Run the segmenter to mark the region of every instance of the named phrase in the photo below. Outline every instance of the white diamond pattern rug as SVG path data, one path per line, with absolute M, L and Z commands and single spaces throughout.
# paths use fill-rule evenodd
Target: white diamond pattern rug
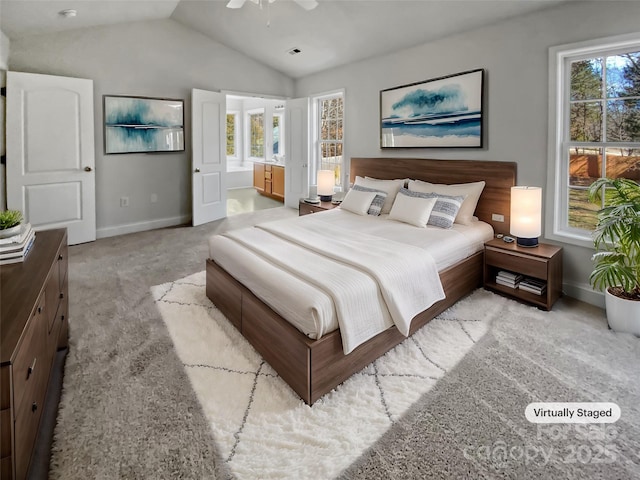
M 217 448 L 235 476 L 240 479 L 326 479 L 333 478 L 352 463 L 390 427 L 417 400 L 458 363 L 487 330 L 490 322 L 504 306 L 505 299 L 480 290 L 442 314 L 395 348 L 319 400 L 311 407 L 305 404 L 273 370 L 210 301 L 205 295 L 205 271 L 177 281 L 152 287 L 152 294 L 199 400 L 213 430 Z

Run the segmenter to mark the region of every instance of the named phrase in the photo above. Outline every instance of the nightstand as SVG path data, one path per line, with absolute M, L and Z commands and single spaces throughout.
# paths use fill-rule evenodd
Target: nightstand
M 519 247 L 515 242 L 511 243 L 505 242 L 501 239 L 494 239 L 485 243 L 484 256 L 484 285 L 485 289 L 491 290 L 536 306 L 542 309 L 550 310 L 555 302 L 562 294 L 562 248 L 553 245 L 541 243 L 536 247 L 531 248 Z M 496 282 L 496 275 L 502 270 L 523 275 L 526 280 L 528 278 L 546 283 L 546 290 L 541 295 L 519 288 L 502 285 Z
M 329 202 L 321 202 L 317 204 L 313 204 L 307 203 L 302 199 L 300 199 L 299 204 L 299 216 L 315 213 L 332 209 L 339 205 Z

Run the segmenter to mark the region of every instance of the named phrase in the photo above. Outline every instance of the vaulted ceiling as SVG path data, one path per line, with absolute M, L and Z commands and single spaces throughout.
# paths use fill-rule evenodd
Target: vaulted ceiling
M 262 0 L 262 5 L 247 1 L 241 9 L 226 9 L 227 0 L 0 0 L 0 29 L 11 39 L 40 34 L 119 23 L 171 18 L 185 26 L 294 78 L 427 42 L 445 36 L 470 30 L 504 19 L 555 6 L 568 0 L 319 0 L 317 8 L 307 11 L 292 0 Z M 64 17 L 58 13 L 67 9 L 77 10 L 76 16 Z M 293 55 L 288 52 L 296 48 L 301 52 Z

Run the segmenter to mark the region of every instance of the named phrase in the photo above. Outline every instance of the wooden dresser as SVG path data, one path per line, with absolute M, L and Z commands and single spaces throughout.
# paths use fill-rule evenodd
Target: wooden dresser
M 0 266 L 0 357 L 0 480 L 20 480 L 27 477 L 31 458 L 47 393 L 52 363 L 58 349 L 67 349 L 68 325 L 67 233 L 66 228 L 36 232 L 35 244 L 23 262 Z

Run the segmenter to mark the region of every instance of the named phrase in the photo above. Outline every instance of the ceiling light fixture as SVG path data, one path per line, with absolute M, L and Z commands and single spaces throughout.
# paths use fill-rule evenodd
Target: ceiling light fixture
M 77 10 L 73 9 L 67 9 L 60 11 L 58 14 L 63 17 L 66 18 L 76 17 L 77 15 Z

